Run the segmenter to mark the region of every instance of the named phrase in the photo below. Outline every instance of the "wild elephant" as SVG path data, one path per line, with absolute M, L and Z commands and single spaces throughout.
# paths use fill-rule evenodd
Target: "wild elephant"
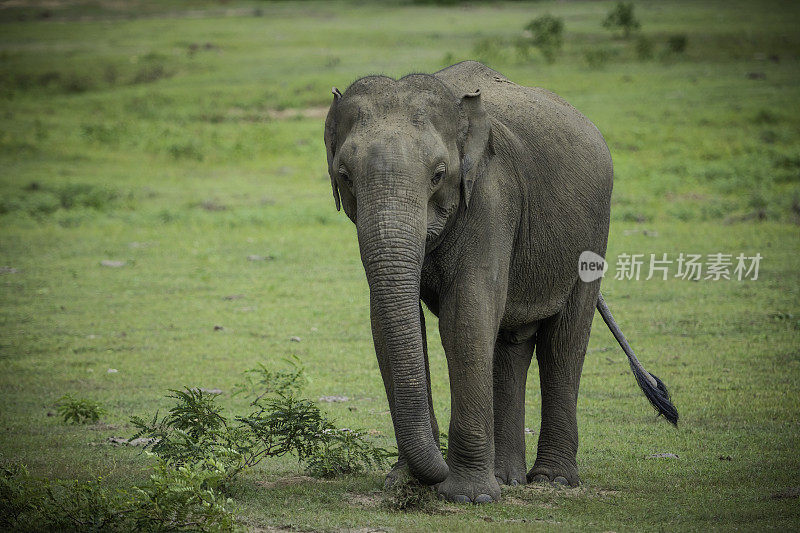
M 676 424 L 677 413 L 662 382 L 641 368 L 600 296 L 600 279 L 587 283 L 578 278 L 578 258 L 585 250 L 603 256 L 607 244 L 613 164 L 603 137 L 592 123 L 561 98 L 546 90 L 521 86 L 478 62 L 466 61 L 432 74 L 412 74 L 397 80 L 384 76 L 367 76 L 356 81 L 342 94 L 336 88 L 324 128 L 327 159 L 335 203 L 356 225 L 361 257 L 370 289 L 370 308 L 374 344 L 390 407 L 400 455 L 396 469 L 406 468 L 449 500 L 480 503 L 499 499 L 500 485 L 540 481 L 578 485 L 576 406 L 580 377 L 595 307 L 599 310 L 627 353 L 639 385 L 659 411 Z M 451 415 L 447 461 L 437 447 L 439 431 L 432 405 L 424 323 L 420 300 L 437 316 L 451 381 Z M 529 472 L 525 466 L 524 399 L 527 371 L 535 351 L 541 383 L 541 426 L 535 463 Z

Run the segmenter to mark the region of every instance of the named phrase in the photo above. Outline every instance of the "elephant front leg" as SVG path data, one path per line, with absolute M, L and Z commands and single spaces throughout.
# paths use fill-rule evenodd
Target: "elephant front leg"
M 534 336 L 524 340 L 508 338 L 501 333 L 495 345 L 493 374 L 494 384 L 494 417 L 495 475 L 499 483 L 513 486 L 526 483 L 527 468 L 525 458 L 525 393 L 527 374 L 533 353 L 535 340 Z
M 482 503 L 498 500 L 500 496 L 500 487 L 495 477 L 494 460 L 495 455 L 494 442 L 492 368 L 492 362 L 498 322 L 496 310 L 477 300 L 459 298 L 442 307 L 440 314 L 440 332 L 448 363 L 451 393 L 451 416 L 447 457 L 449 477 L 436 487 L 440 497 L 452 501 Z

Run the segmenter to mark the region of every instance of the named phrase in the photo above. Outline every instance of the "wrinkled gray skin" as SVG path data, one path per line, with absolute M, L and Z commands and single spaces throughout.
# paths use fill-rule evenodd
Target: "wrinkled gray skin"
M 370 289 L 373 339 L 395 429 L 400 458 L 388 481 L 403 467 L 449 500 L 477 503 L 500 499 L 500 483 L 513 485 L 531 480 L 578 484 L 576 404 L 579 382 L 600 282 L 584 283 L 577 276 L 578 257 L 583 250 L 606 253 L 613 165 L 606 144 L 593 124 L 558 96 L 542 89 L 519 86 L 480 63 L 467 61 L 430 75 L 412 74 L 399 80 L 371 75 L 354 82 L 342 96 L 336 89 L 324 131 L 334 198 L 356 226 L 361 255 Z M 420 299 L 437 315 L 451 382 L 451 416 L 447 462 L 437 448 L 438 427 L 432 407 L 425 335 Z M 542 419 L 536 461 L 528 473 L 525 460 L 524 399 L 526 376 L 535 349 L 540 374 Z

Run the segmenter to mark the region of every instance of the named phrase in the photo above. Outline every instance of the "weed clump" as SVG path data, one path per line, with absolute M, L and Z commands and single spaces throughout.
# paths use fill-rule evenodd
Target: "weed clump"
M 82 209 L 86 209 L 94 211 L 104 211 L 116 205 L 122 196 L 118 191 L 110 188 L 81 183 L 67 184 L 55 186 L 44 185 L 37 181 L 27 185 L 17 194 L 8 195 L 0 199 L 0 215 L 21 212 L 39 220 L 60 210 L 68 211 Z
M 89 422 L 96 423 L 99 419 L 106 411 L 98 402 L 84 398 L 76 398 L 70 395 L 63 395 L 56 403 L 56 407 L 59 414 L 66 423 L 80 424 L 84 424 Z
M 401 470 L 393 481 L 385 486 L 381 506 L 387 509 L 397 511 L 415 511 L 430 512 L 436 507 L 437 499 L 434 489 L 430 486 L 425 485 L 415 478 L 406 470 Z

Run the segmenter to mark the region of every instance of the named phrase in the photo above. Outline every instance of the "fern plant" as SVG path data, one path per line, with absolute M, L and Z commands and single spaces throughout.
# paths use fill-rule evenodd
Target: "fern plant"
M 76 398 L 68 394 L 61 397 L 55 404 L 58 412 L 66 423 L 70 423 L 79 424 L 91 422 L 96 423 L 106 411 L 98 402 L 84 398 Z
M 176 400 L 176 404 L 163 419 L 156 413 L 151 420 L 133 416 L 130 421 L 138 430 L 131 439 L 150 438 L 149 449 L 167 464 L 177 467 L 190 465 L 201 470 L 219 472 L 222 488 L 242 471 L 254 466 L 266 458 L 292 454 L 304 465 L 312 476 L 325 477 L 362 472 L 387 465 L 390 458 L 397 454 L 370 443 L 362 431 L 336 428 L 335 424 L 325 416 L 313 401 L 295 396 L 304 380 L 302 367 L 294 364 L 290 371 L 273 372 L 262 365 L 245 373 L 249 381 L 239 389 L 246 390 L 256 385 L 264 387 L 251 401 L 251 413 L 228 420 L 217 402 L 218 396 L 206 394 L 197 389 L 172 390 L 168 397 Z

